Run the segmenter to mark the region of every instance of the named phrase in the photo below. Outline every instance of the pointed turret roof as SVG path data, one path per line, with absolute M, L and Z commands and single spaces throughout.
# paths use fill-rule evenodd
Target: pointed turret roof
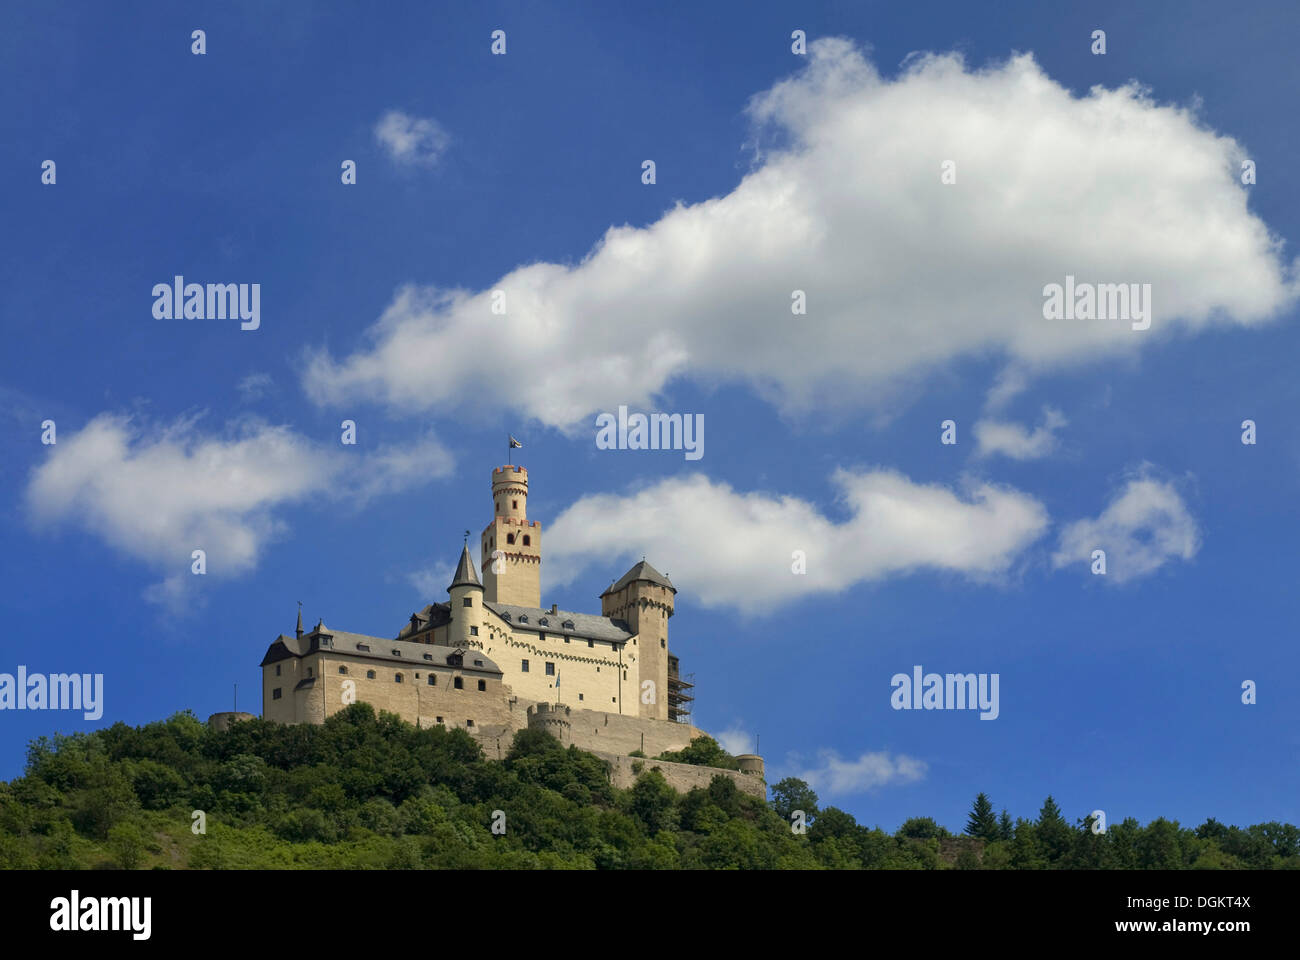
M 479 579 L 467 545 L 463 549 L 452 583 L 449 588 L 449 592 L 459 586 L 474 586 L 482 589 L 482 585 Z
M 632 567 L 626 574 L 608 588 L 602 596 L 609 593 L 617 592 L 634 581 L 648 581 L 666 587 L 674 593 L 677 592 L 667 577 L 660 573 L 649 563 L 643 559 Z

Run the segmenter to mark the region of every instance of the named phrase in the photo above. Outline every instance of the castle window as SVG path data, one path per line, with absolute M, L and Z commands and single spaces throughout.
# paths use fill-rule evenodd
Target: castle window
M 478 636 L 479 631 L 477 626 L 470 626 L 470 636 Z
M 548 676 L 553 676 L 555 673 L 555 664 L 552 662 L 545 662 L 545 674 Z
M 433 661 L 433 655 L 429 653 L 423 654 L 423 659 L 429 661 Z
M 473 606 L 473 597 L 465 597 L 462 602 L 462 606 L 468 608 Z
M 272 692 L 272 699 L 275 700 L 281 699 L 282 693 L 282 688 L 275 688 Z
M 348 674 L 348 668 L 344 665 L 340 665 L 338 669 L 338 674 Z
M 453 683 L 455 689 L 463 689 L 463 678 L 458 676 L 454 678 L 454 685 Z
M 507 544 L 513 544 L 515 541 L 515 534 L 510 532 L 507 536 Z
M 401 651 L 397 649 L 392 649 L 391 652 L 392 656 L 401 657 Z
M 519 617 L 519 623 L 528 623 L 528 616 L 525 614 L 521 614 Z
M 530 546 L 530 535 L 523 535 L 523 546 Z
M 471 727 L 471 729 L 474 725 L 474 721 L 471 719 L 467 719 L 466 724 L 467 722 L 467 727 Z
M 507 622 L 511 621 L 511 615 L 507 612 L 503 612 L 499 615 Z
M 625 669 L 623 672 L 623 679 L 627 681 L 627 672 Z
M 436 676 L 433 674 L 428 674 L 427 684 L 431 686 L 436 686 Z
M 357 643 L 357 650 L 362 651 L 369 652 L 370 650 L 369 645 L 361 643 Z
M 281 665 L 277 664 L 275 667 L 275 675 L 280 677 L 281 673 Z
M 589 648 L 594 648 L 594 641 L 589 639 L 588 644 Z
M 517 509 L 518 507 L 518 501 L 516 500 L 512 500 L 512 509 Z
M 474 665 L 476 666 L 480 666 L 480 667 L 484 665 L 482 660 L 478 659 L 474 659 Z
M 566 644 L 571 642 L 570 638 L 567 636 L 563 639 Z
M 526 658 L 521 661 L 521 672 L 529 672 L 529 662 Z
M 666 640 L 662 637 L 660 641 L 661 645 L 661 648 L 666 648 Z
M 442 716 L 437 716 L 436 718 L 436 722 L 440 724 L 444 722 Z
M 367 670 L 366 675 L 367 679 L 375 679 L 376 675 L 375 670 Z
M 402 683 L 404 678 L 403 679 L 403 674 L 399 672 L 394 675 L 394 679 L 396 683 Z
M 546 636 L 545 632 L 539 632 L 538 640 L 543 643 L 546 641 Z
M 578 698 L 581 701 L 585 700 L 584 699 L 584 695 L 581 693 L 579 693 Z
M 479 691 L 486 691 L 486 684 L 485 680 L 480 679 L 477 683 L 477 687 Z
M 549 625 L 549 621 L 547 617 L 542 617 L 539 621 L 539 625 L 545 626 Z
M 306 667 L 306 676 L 310 678 L 313 674 L 313 667 Z

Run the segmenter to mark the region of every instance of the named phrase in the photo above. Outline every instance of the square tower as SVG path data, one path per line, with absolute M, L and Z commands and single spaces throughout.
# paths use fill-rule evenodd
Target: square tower
M 541 525 L 539 521 L 528 521 L 526 506 L 528 490 L 528 471 L 520 466 L 507 465 L 493 470 L 492 476 L 493 520 L 484 530 L 481 537 L 481 566 L 483 573 L 484 599 L 488 601 L 537 608 L 541 607 L 540 594 Z

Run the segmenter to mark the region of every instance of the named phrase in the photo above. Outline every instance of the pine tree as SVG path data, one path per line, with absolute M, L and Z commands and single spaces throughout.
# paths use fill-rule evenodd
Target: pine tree
M 1054 863 L 1062 858 L 1071 845 L 1073 833 L 1053 798 L 1049 794 L 1041 809 L 1037 824 L 1040 845 L 1049 862 Z
M 1012 821 L 1007 810 L 1004 808 L 999 819 L 999 838 L 1004 841 L 1010 841 L 1014 833 L 1014 829 Z
M 999 839 L 999 832 L 998 823 L 991 803 L 987 795 L 981 792 L 977 796 L 972 807 L 965 830 L 966 835 L 982 840 L 991 841 Z

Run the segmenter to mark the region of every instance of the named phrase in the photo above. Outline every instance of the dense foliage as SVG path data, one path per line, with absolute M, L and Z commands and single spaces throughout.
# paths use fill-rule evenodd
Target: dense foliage
M 25 775 L 0 787 L 0 867 L 11 868 L 649 868 L 758 869 L 1144 867 L 1297 867 L 1300 831 L 1275 822 L 1242 830 L 1209 821 L 1193 832 L 1161 819 L 1143 827 L 1129 819 L 1095 835 L 1084 821 L 1069 827 L 1050 797 L 1036 821 L 995 818 L 986 796 L 976 802 L 965 837 L 954 837 L 931 818 L 912 818 L 894 834 L 863 826 L 834 806 L 819 810 L 815 793 L 804 782 L 789 778 L 773 786 L 770 805 L 742 793 L 726 775 L 682 796 L 653 768 L 644 771 L 630 790 L 611 788 L 603 761 L 534 730 L 518 733 L 504 761 L 487 761 L 464 730 L 418 729 L 359 702 L 319 725 L 284 726 L 254 719 L 217 733 L 186 712 L 136 729 L 120 723 L 95 733 L 43 738 L 30 746 Z M 712 741 L 681 753 L 688 762 L 729 759 Z M 793 820 L 807 822 L 806 833 L 791 830 Z

